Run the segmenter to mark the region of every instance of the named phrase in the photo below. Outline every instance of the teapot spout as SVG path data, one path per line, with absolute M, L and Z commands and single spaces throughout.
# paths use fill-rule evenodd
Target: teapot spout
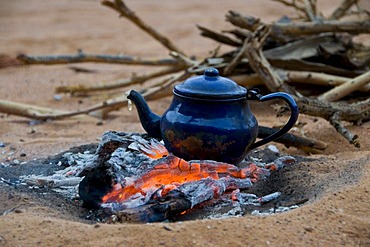
M 152 137 L 161 139 L 162 138 L 160 128 L 160 123 L 161 117 L 151 111 L 143 96 L 139 93 L 133 90 L 131 90 L 127 97 L 130 100 L 135 104 L 140 120 L 141 123 L 146 132 Z

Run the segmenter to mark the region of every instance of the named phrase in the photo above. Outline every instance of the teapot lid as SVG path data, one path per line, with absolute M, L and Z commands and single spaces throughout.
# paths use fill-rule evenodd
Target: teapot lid
M 238 85 L 237 83 L 225 77 L 219 76 L 219 71 L 214 68 L 207 68 L 203 75 L 190 78 L 179 84 L 174 87 L 174 93 L 180 96 L 184 96 L 193 98 L 204 99 L 224 100 L 229 99 L 236 99 L 246 97 L 247 93 L 247 89 Z

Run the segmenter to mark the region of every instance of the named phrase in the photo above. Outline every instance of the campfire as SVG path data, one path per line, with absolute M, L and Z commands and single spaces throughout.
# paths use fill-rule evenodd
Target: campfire
M 108 221 L 155 222 L 169 220 L 183 220 L 190 215 L 190 219 L 206 217 L 222 217 L 239 216 L 246 213 L 240 208 L 250 206 L 255 210 L 269 202 L 278 198 L 282 194 L 278 191 L 260 196 L 250 193 L 248 189 L 265 180 L 274 172 L 296 161 L 292 156 L 279 156 L 273 147 L 270 151 L 275 159 L 271 162 L 261 162 L 261 159 L 250 157 L 237 166 L 210 160 L 197 160 L 187 161 L 173 155 L 167 151 L 162 142 L 143 134 L 117 132 L 109 131 L 104 134 L 95 150 L 75 153 L 65 152 L 57 165 L 63 168 L 48 176 L 34 175 L 22 176 L 21 180 L 30 186 L 48 187 L 70 198 L 76 197 L 83 201 L 84 206 L 96 211 L 101 219 Z M 276 209 L 282 211 L 295 208 L 291 207 Z

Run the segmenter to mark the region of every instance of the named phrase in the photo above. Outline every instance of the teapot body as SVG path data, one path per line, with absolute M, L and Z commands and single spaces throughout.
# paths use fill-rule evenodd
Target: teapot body
M 174 154 L 186 160 L 215 160 L 233 164 L 239 163 L 246 155 L 250 147 L 256 140 L 258 129 L 258 123 L 250 110 L 248 102 L 246 98 L 233 99 L 227 100 L 208 100 L 196 99 L 178 95 L 175 94 L 169 108 L 164 114 L 161 119 L 160 125 L 162 138 L 168 150 Z

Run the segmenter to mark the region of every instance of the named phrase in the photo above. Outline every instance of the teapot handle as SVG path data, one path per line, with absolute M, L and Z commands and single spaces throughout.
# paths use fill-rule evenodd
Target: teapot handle
M 256 100 L 256 99 L 263 102 L 266 101 L 274 99 L 281 99 L 285 101 L 289 106 L 291 111 L 291 115 L 287 123 L 279 130 L 273 134 L 251 145 L 250 149 L 253 149 L 263 145 L 280 137 L 291 129 L 294 125 L 298 118 L 298 116 L 299 112 L 298 107 L 293 97 L 286 93 L 282 92 L 278 92 L 269 94 L 264 96 L 260 94 L 259 90 L 253 89 L 254 90 L 249 90 L 248 93 L 247 98 L 252 100 Z

